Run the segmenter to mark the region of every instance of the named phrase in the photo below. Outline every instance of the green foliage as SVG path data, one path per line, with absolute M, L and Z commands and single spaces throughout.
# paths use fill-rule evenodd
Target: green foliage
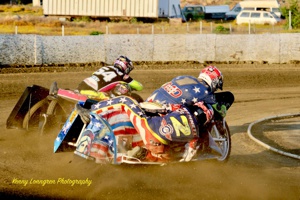
M 25 10 L 25 8 L 23 7 L 11 7 L 10 12 L 17 13 L 26 11 Z
M 281 8 L 281 12 L 283 16 L 287 19 L 286 21 L 285 28 L 288 28 L 289 24 L 289 11 L 291 11 L 291 27 L 292 25 L 293 29 L 297 29 L 300 28 L 300 8 L 298 2 L 298 0 L 289 0 L 289 7 L 285 7 Z
M 81 19 L 81 21 L 86 22 L 91 22 L 93 20 L 88 16 L 83 16 Z
M 230 32 L 229 28 L 225 28 L 224 26 L 220 25 L 216 27 L 214 31 L 214 33 L 221 34 L 229 34 Z
M 199 15 L 201 16 L 196 16 L 194 17 L 194 21 L 198 22 L 204 19 L 204 15 Z
M 76 17 L 72 20 L 75 22 L 91 22 L 92 20 L 90 17 L 86 16 L 82 16 L 80 17 Z
M 105 33 L 97 31 L 93 31 L 89 34 L 92 35 L 100 35 Z
M 137 18 L 134 17 L 130 19 L 130 23 L 137 23 L 138 22 Z
M 43 9 L 40 7 L 33 7 L 30 5 L 12 5 L 6 4 L 8 5 L 0 5 L 0 13 L 3 15 L 9 15 L 17 13 L 19 15 L 28 14 L 33 15 L 37 15 L 42 16 L 43 14 Z

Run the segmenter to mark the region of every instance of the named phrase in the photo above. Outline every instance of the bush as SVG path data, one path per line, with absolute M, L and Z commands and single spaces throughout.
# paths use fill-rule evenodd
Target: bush
M 298 4 L 298 0 L 289 0 L 289 8 L 285 7 L 284 6 L 281 10 L 282 15 L 287 19 L 286 21 L 285 28 L 288 28 L 289 26 L 289 11 L 291 11 L 291 26 L 295 29 L 300 28 L 300 9 Z
M 97 31 L 93 31 L 89 34 L 92 35 L 98 35 L 103 34 L 105 33 Z
M 220 25 L 215 28 L 214 33 L 225 34 L 229 34 L 230 32 L 229 28 L 224 28 L 226 27 Z
M 136 17 L 134 17 L 129 20 L 131 24 L 132 23 L 137 23 L 138 21 Z
M 91 22 L 92 20 L 90 17 L 86 16 L 80 16 L 82 17 L 77 17 L 73 18 L 73 20 L 71 21 L 78 22 Z

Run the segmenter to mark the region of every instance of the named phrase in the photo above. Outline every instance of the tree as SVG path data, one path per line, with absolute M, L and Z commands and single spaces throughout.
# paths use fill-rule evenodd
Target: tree
M 298 2 L 298 0 L 289 0 L 289 7 L 283 7 L 281 10 L 283 16 L 287 19 L 287 23 L 285 25 L 287 29 L 289 25 L 289 11 L 291 11 L 291 26 L 296 29 L 299 28 L 300 28 L 300 8 Z

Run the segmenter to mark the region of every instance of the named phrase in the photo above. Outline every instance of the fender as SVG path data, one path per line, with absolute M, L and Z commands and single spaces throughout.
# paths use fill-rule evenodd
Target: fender
M 66 145 L 70 142 L 72 143 L 77 140 L 79 136 L 81 131 L 84 127 L 84 124 L 81 119 L 76 110 L 74 109 L 69 116 L 63 127 L 60 131 L 54 142 L 54 153 L 60 150 L 63 150 Z M 90 109 L 92 104 L 95 103 L 93 100 L 89 100 L 89 98 L 83 105 L 84 108 Z
M 9 116 L 6 123 L 6 128 L 8 129 L 19 128 L 23 128 L 23 120 L 25 116 L 28 112 L 33 106 L 47 97 L 49 93 L 49 89 L 43 87 L 38 85 L 31 85 L 33 86 L 28 86 L 24 91 Z

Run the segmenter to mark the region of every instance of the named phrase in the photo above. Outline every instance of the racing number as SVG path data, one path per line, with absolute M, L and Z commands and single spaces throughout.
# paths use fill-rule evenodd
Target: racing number
M 176 133 L 176 136 L 179 137 L 180 137 L 180 132 L 181 132 L 186 136 L 191 135 L 191 130 L 189 125 L 188 120 L 185 116 L 180 116 L 180 117 L 182 121 L 182 124 L 179 120 L 174 117 L 170 117 L 170 119 L 173 124 L 174 129 Z
M 182 91 L 177 86 L 172 84 L 172 82 L 169 82 L 167 83 L 162 86 L 165 91 L 173 97 L 176 98 L 180 97 L 182 95 Z
M 116 76 L 117 78 L 117 74 L 113 71 L 107 71 L 110 69 L 107 67 L 103 67 L 101 68 L 95 72 L 94 73 L 95 75 L 99 75 L 103 76 L 103 80 L 106 82 L 111 82 L 111 80 L 115 78 Z

